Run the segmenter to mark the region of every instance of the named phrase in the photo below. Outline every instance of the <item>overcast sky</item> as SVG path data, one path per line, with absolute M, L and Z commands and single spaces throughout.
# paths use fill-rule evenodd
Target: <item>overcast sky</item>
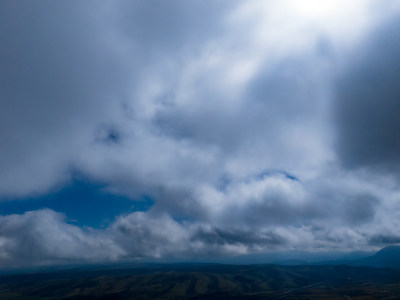
M 132 259 L 222 257 L 251 253 L 290 250 L 315 251 L 341 251 L 374 250 L 400 241 L 400 0 L 325 0 L 233 1 L 229 0 L 27 1 L 0 1 L 0 266 L 25 266 L 73 262 L 100 262 Z

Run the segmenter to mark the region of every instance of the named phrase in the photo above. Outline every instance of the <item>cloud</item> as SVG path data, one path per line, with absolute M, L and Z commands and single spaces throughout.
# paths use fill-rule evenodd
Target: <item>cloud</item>
M 112 240 L 106 238 L 103 233 L 89 230 L 84 230 L 78 227 L 66 223 L 63 215 L 48 209 L 27 212 L 21 215 L 14 215 L 2 216 L 0 219 L 1 228 L 0 233 L 0 265 L 3 267 L 15 267 L 61 263 L 89 261 L 101 261 L 114 260 L 125 253 L 123 250 L 114 244 Z
M 109 192 L 139 199 L 145 195 L 155 202 L 149 211 L 121 215 L 105 230 L 82 228 L 67 223 L 62 215 L 50 210 L 27 212 L 21 215 L 2 216 L 1 247 L 4 259 L 21 264 L 87 260 L 100 261 L 146 257 L 185 257 L 247 253 L 275 249 L 361 249 L 374 246 L 387 228 L 397 228 L 399 190 L 395 175 L 362 168 L 379 165 L 392 170 L 397 164 L 398 91 L 396 61 L 398 49 L 396 21 L 387 22 L 399 11 L 394 4 L 376 6 L 378 2 L 360 0 L 350 4 L 340 1 L 308 6 L 296 0 L 276 3 L 253 1 L 218 1 L 212 6 L 203 1 L 115 1 L 111 3 L 49 1 L 36 4 L 20 1 L 0 4 L 1 36 L 7 46 L 0 49 L 1 68 L 0 73 L 0 199 L 7 200 L 48 194 L 60 189 L 78 173 L 89 182 L 101 183 Z
M 118 217 L 108 228 L 100 230 L 80 227 L 66 223 L 65 216 L 48 209 L 32 211 L 19 215 L 9 215 L 0 218 L 0 265 L 4 268 L 87 262 L 107 262 L 156 259 L 190 259 L 223 257 L 256 252 L 264 252 L 299 249 L 314 250 L 318 248 L 342 251 L 350 249 L 363 249 L 362 247 L 369 244 L 375 245 L 390 241 L 397 241 L 394 237 L 379 236 L 374 233 L 370 235 L 367 230 L 353 229 L 341 226 L 330 228 L 323 223 L 306 226 L 275 226 L 271 228 L 262 227 L 256 231 L 246 228 L 235 228 L 225 225 L 215 226 L 197 221 L 178 222 L 166 214 L 156 217 L 150 212 L 137 212 L 127 215 Z
M 398 235 L 397 235 L 378 234 L 373 236 L 369 239 L 369 243 L 373 245 L 384 246 L 388 244 L 396 244 L 400 243 L 400 236 Z
M 114 103 L 124 94 L 123 84 L 129 80 L 124 67 L 113 49 L 105 41 L 104 28 L 95 21 L 95 17 L 88 14 L 89 7 L 75 3 L 45 1 L 39 4 L 35 4 L 24 1 L 17 1 L 12 3 L 3 3 L 1 11 L 3 41 L 6 46 L 0 50 L 1 67 L 1 128 L 0 135 L 2 142 L 0 147 L 2 168 L 0 185 L 3 196 L 21 196 L 32 193 L 43 193 L 55 185 L 65 182 L 69 176 L 68 172 L 76 151 L 81 151 L 86 145 L 91 143 L 93 132 L 99 123 L 108 122 L 110 117 L 117 108 Z
M 376 29 L 360 46 L 353 50 L 352 55 L 346 60 L 346 64 L 337 81 L 336 92 L 337 100 L 335 104 L 335 115 L 338 133 L 337 145 L 340 157 L 346 167 L 378 167 L 392 170 L 397 168 L 400 148 L 400 138 L 399 134 L 400 122 L 398 116 L 400 112 L 400 105 L 398 99 L 400 95 L 399 82 L 400 74 L 396 64 L 400 47 L 399 39 L 398 20 L 393 20 Z
M 309 102 L 310 87 L 317 87 L 321 63 L 313 60 L 313 52 L 308 53 L 309 59 L 286 58 L 299 54 L 267 57 L 263 50 L 276 48 L 273 32 L 267 32 L 265 41 L 256 35 L 249 39 L 237 28 L 244 26 L 250 32 L 257 30 L 259 23 L 248 22 L 248 17 L 237 17 L 238 3 L 221 2 L 212 8 L 202 2 L 186 3 L 174 0 L 166 9 L 148 3 L 120 1 L 103 6 L 74 3 L 45 3 L 36 5 L 19 2 L 4 5 L 4 36 L 6 45 L 0 54 L 4 65 L 1 109 L 3 113 L 1 129 L 2 174 L 0 184 L 3 198 L 44 193 L 69 181 L 71 170 L 77 170 L 96 180 L 107 182 L 114 189 L 134 196 L 151 190 L 185 190 L 199 182 L 214 183 L 227 172 L 231 176 L 250 176 L 266 168 L 293 169 L 301 161 L 307 161 L 308 151 L 323 160 L 329 153 L 319 142 L 320 132 L 310 132 L 314 124 L 308 116 L 319 115 L 320 107 L 312 105 L 318 97 Z M 297 73 L 304 67 L 311 72 L 299 80 Z M 289 35 L 292 27 L 282 31 Z M 298 110 L 306 104 L 308 109 Z M 277 26 L 279 21 L 268 26 Z M 294 91 L 288 92 L 288 85 Z M 294 45 L 284 45 L 285 49 Z

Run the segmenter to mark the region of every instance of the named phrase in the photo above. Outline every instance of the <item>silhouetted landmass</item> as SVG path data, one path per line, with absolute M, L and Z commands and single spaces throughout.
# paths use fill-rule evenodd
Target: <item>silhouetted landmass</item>
M 136 263 L 99 266 L 84 266 L 61 270 L 56 268 L 52 271 L 34 271 L 30 274 L 3 274 L 0 278 L 0 299 L 166 299 L 400 299 L 400 246 L 385 247 L 375 254 L 366 258 L 346 261 L 346 264 L 339 265 L 340 261 L 332 261 L 330 263 L 315 265 L 291 265 L 258 264 L 250 265 L 206 264 L 196 264 L 172 263 L 166 264 L 156 263 L 140 264 Z M 294 261 L 295 264 L 302 262 Z
M 400 270 L 385 268 L 380 269 L 376 268 L 343 266 L 299 266 L 253 265 L 244 266 L 234 265 L 202 264 L 149 264 L 126 269 L 88 270 L 82 269 L 44 273 L 4 276 L 0 277 L 0 299 L 313 299 L 370 299 L 400 299 Z
M 356 265 L 364 266 L 377 267 L 388 267 L 400 269 L 400 247 L 398 246 L 390 246 L 382 249 L 375 254 L 369 257 L 356 261 Z

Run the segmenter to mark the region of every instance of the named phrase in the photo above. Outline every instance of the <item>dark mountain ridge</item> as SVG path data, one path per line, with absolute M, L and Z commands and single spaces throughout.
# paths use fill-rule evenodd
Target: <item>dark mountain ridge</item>
M 59 269 L 37 272 L 0 276 L 0 299 L 7 299 L 127 299 L 293 299 L 399 299 L 400 291 L 400 246 L 389 246 L 366 258 L 349 260 L 314 263 L 304 262 L 304 265 L 253 264 L 245 265 L 241 264 L 185 263 L 134 263 L 97 266 L 83 266 L 67 269 Z M 286 263 L 298 264 L 303 262 L 294 260 Z
M 301 266 L 259 265 L 187 264 L 152 264 L 131 269 L 83 270 L 56 271 L 47 273 L 0 276 L 0 298 L 12 300 L 23 299 L 69 299 L 216 299 L 341 299 L 345 298 L 354 299 L 399 299 L 400 289 L 400 270 L 385 268 L 374 268 L 364 267 L 316 265 Z
M 389 246 L 382 249 L 373 255 L 363 259 L 353 261 L 351 265 L 359 266 L 378 267 L 386 267 L 400 269 L 400 246 Z

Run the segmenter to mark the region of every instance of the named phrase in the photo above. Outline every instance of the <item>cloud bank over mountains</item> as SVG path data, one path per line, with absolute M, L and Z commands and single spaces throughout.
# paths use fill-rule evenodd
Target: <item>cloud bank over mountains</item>
M 3 2 L 0 11 L 1 61 L 0 76 L 0 195 L 1 201 L 18 201 L 23 198 L 49 194 L 71 183 L 77 173 L 88 181 L 105 184 L 108 192 L 129 197 L 135 202 L 146 194 L 155 204 L 145 212 L 128 213 L 118 216 L 105 230 L 73 225 L 62 213 L 47 209 L 0 216 L 0 266 L 20 266 L 78 261 L 105 261 L 149 257 L 190 258 L 231 255 L 282 250 L 339 251 L 372 249 L 400 241 L 400 188 L 398 182 L 400 122 L 398 53 L 400 49 L 398 19 L 400 7 L 395 1 L 308 1 L 213 1 L 86 1 Z

